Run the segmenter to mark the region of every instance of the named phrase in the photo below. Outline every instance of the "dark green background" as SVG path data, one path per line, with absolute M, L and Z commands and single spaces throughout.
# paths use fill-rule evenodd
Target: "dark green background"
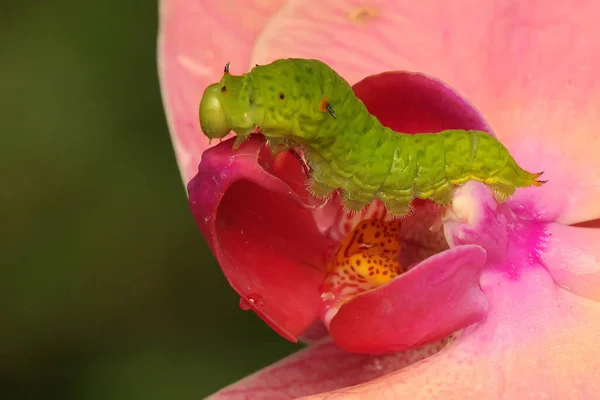
M 299 348 L 276 335 L 253 313 L 240 311 L 237 295 L 229 287 L 193 222 L 170 142 L 159 92 L 156 68 L 157 3 L 149 0 L 107 0 L 100 2 L 69 0 L 42 1 L 24 0 L 0 4 L 1 106 L 0 189 L 0 395 L 1 399 L 47 398 L 64 399 L 198 399 Z

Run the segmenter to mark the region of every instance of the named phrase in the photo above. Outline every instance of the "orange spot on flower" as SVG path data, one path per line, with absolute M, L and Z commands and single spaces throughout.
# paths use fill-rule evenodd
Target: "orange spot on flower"
M 363 291 L 380 286 L 389 282 L 404 271 L 397 259 L 401 249 L 401 245 L 398 239 L 400 220 L 394 220 L 387 222 L 373 219 L 361 221 L 342 241 L 330 264 L 324 288 L 344 298 L 349 298 Z M 350 266 L 350 271 L 346 266 Z

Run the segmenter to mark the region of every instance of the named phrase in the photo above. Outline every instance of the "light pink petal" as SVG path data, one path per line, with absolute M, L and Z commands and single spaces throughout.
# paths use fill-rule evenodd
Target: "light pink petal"
M 366 384 L 312 397 L 311 399 L 376 399 L 413 400 L 438 399 L 456 400 L 485 399 L 489 400 L 564 399 L 595 399 L 600 390 L 600 346 L 597 339 L 600 334 L 600 304 L 584 299 L 556 286 L 545 268 L 539 267 L 525 270 L 520 280 L 505 280 L 499 272 L 490 271 L 482 278 L 482 287 L 492 306 L 486 322 L 466 329 L 450 346 L 430 358 Z
M 549 224 L 548 229 L 548 240 L 544 250 L 541 254 L 543 262 L 550 272 L 557 284 L 561 285 L 579 295 L 600 301 L 600 229 L 565 226 L 558 224 Z
M 428 400 L 432 399 L 465 400 L 595 399 L 600 391 L 600 304 L 584 299 L 556 286 L 547 272 L 541 265 L 524 270 L 519 280 L 506 280 L 502 272 L 487 270 L 481 281 L 482 289 L 492 306 L 486 321 L 463 330 L 453 342 L 435 354 L 419 362 L 413 362 L 423 357 L 422 349 L 415 349 L 395 355 L 373 356 L 345 353 L 329 344 L 314 346 L 288 358 L 217 393 L 212 399 L 274 399 L 281 400 L 313 395 L 312 399 Z M 333 392 L 320 393 L 326 389 Z
M 257 313 L 274 329 L 290 340 L 295 341 L 317 318 L 320 301 L 319 287 L 325 276 L 324 258 L 325 243 L 312 218 L 312 212 L 292 187 L 278 177 L 282 172 L 293 177 L 292 168 L 279 158 L 273 159 L 262 138 L 253 137 L 232 154 L 233 138 L 205 151 L 198 173 L 188 185 L 190 207 L 196 222 L 231 285 L 243 299 L 243 304 Z M 296 170 L 302 170 L 294 158 Z
M 338 348 L 331 341 L 326 341 L 301 351 L 234 384 L 223 389 L 208 399 L 212 400 L 278 400 L 291 399 L 340 388 L 365 382 L 392 372 L 436 353 L 449 343 L 448 338 L 435 343 L 406 351 L 393 354 L 375 356 L 348 353 Z
M 358 0 L 335 1 L 311 0 L 294 0 L 285 5 L 261 35 L 254 52 L 253 61 L 264 64 L 278 58 L 293 57 L 318 58 L 328 63 L 353 84 L 366 76 L 384 71 L 403 69 L 422 72 L 443 80 L 469 99 L 482 113 L 496 134 L 509 148 L 522 166 L 534 172 L 545 171 L 544 178 L 550 180 L 544 187 L 519 190 L 514 199 L 515 206 L 536 207 L 536 218 L 571 223 L 600 218 L 600 158 L 597 154 L 600 145 L 598 105 L 600 101 L 600 85 L 597 78 L 600 61 L 597 38 L 600 34 L 600 2 L 587 0 L 536 2 L 458 0 L 453 2 L 384 0 L 370 5 Z
M 479 287 L 479 279 L 486 260 L 486 252 L 480 247 L 473 244 L 455 247 L 428 258 L 388 284 L 357 296 L 343 305 L 331 321 L 330 332 L 332 339 L 344 350 L 357 353 L 376 354 L 402 350 L 438 340 L 456 331 L 481 320 L 487 311 L 487 302 Z
M 201 133 L 198 117 L 198 106 L 204 89 L 211 83 L 220 79 L 226 62 L 230 61 L 232 71 L 246 72 L 250 65 L 250 56 L 254 42 L 268 20 L 283 5 L 283 0 L 262 1 L 258 0 L 245 0 L 241 2 L 230 0 L 160 0 L 160 29 L 158 41 L 158 61 L 160 80 L 166 114 L 177 158 L 184 181 L 187 183 L 195 173 L 202 153 L 209 145 L 207 140 Z

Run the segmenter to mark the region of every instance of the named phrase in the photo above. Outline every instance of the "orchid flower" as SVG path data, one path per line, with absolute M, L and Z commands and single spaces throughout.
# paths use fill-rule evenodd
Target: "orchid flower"
M 213 395 L 214 399 L 282 399 L 306 397 L 317 399 L 596 399 L 600 391 L 600 156 L 599 125 L 600 84 L 596 77 L 600 62 L 597 43 L 600 2 L 425 1 L 421 2 L 379 1 L 370 3 L 346 1 L 210 1 L 162 0 L 159 64 L 165 108 L 179 165 L 188 188 L 190 207 L 197 223 L 240 301 L 289 341 L 320 339 L 315 344 Z M 224 63 L 230 60 L 232 69 L 244 73 L 252 66 L 287 57 L 317 58 L 329 64 L 354 85 L 355 93 L 384 124 L 403 132 L 433 132 L 453 128 L 486 130 L 498 138 L 526 170 L 545 170 L 543 187 L 521 189 L 506 203 L 497 203 L 488 189 L 474 182 L 460 188 L 448 210 L 418 202 L 412 216 L 399 220 L 389 218 L 378 202 L 356 215 L 348 215 L 335 200 L 319 204 L 306 192 L 303 164 L 289 152 L 273 157 L 260 137 L 253 138 L 233 152 L 231 139 L 211 144 L 201 133 L 196 111 L 205 86 L 219 79 Z M 363 252 L 348 239 L 358 232 L 373 245 L 371 252 Z M 359 260 L 372 260 L 381 267 L 378 280 L 363 266 L 351 264 Z M 385 244 L 373 239 L 390 232 L 398 233 Z M 385 251 L 396 256 L 381 263 Z

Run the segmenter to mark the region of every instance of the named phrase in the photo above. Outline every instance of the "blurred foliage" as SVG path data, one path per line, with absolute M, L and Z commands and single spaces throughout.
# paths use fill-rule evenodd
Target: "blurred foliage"
M 240 311 L 237 295 L 229 287 L 192 220 L 170 142 L 160 96 L 156 68 L 157 3 L 138 0 L 109 0 L 102 2 L 21 0 L 0 5 L 1 103 L 0 190 L 0 261 L 3 273 L 0 282 L 0 399 L 170 399 L 201 398 L 299 348 L 276 335 L 253 313 Z

